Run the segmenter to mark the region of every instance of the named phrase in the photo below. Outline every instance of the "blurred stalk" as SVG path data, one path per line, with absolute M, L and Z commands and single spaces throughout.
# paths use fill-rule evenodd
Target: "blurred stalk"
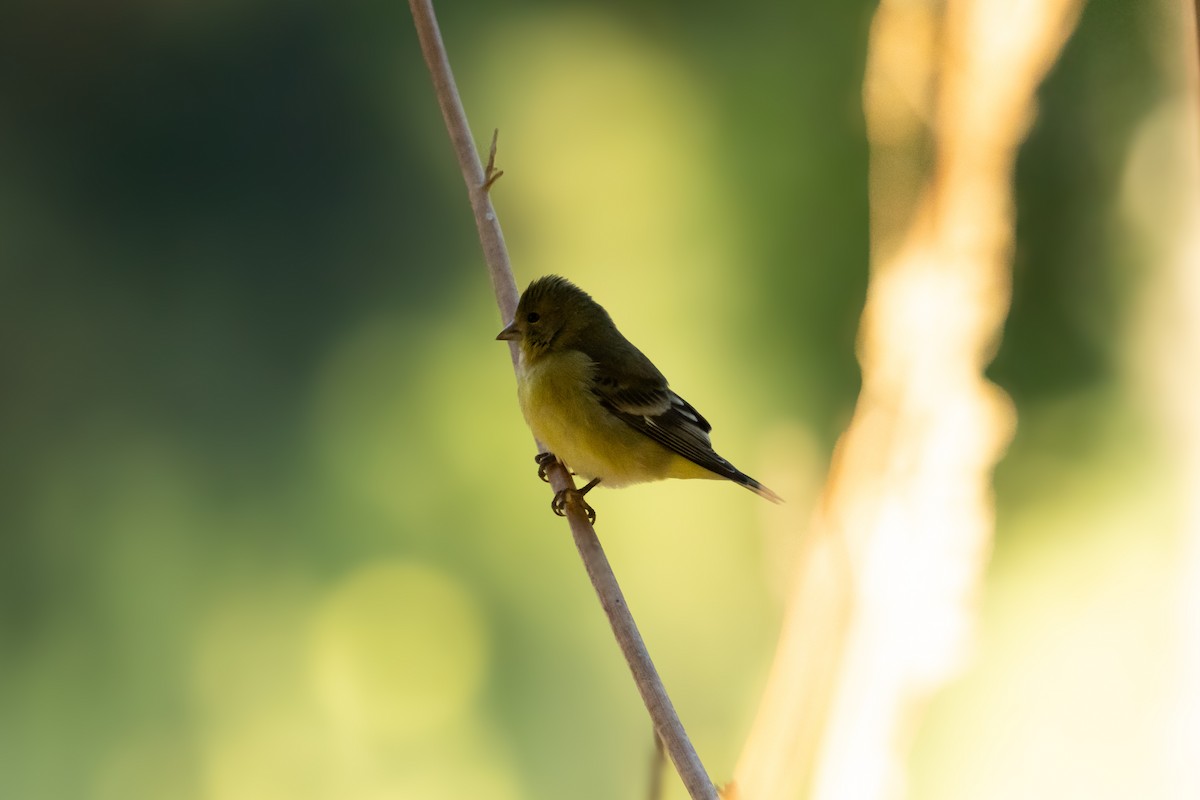
M 1196 745 L 1200 740 L 1200 412 L 1196 411 L 1200 402 L 1200 274 L 1200 1 L 1183 0 L 1185 25 L 1184 106 L 1185 145 L 1183 149 L 1181 175 L 1187 190 L 1175 257 L 1163 293 L 1177 300 L 1176 317 L 1182 324 L 1175 358 L 1167 359 L 1165 380 L 1176 389 L 1172 402 L 1174 427 L 1185 450 L 1183 457 L 1185 517 L 1185 565 L 1181 580 L 1183 591 L 1179 620 L 1183 681 L 1172 755 L 1180 778 L 1179 797 L 1200 797 L 1200 768 L 1196 760 Z M 1188 376 L 1181 386 L 1178 373 Z
M 596 533 L 579 503 L 567 502 L 566 515 L 576 547 L 654 725 L 656 733 L 670 757 L 693 800 L 717 800 L 717 792 L 686 733 L 652 661 Z M 430 0 L 410 0 L 410 10 L 434 88 L 467 188 L 484 254 L 503 323 L 511 321 L 516 309 L 518 295 L 504 239 L 489 192 L 499 173 L 493 171 L 497 140 L 494 136 L 486 170 L 480 161 Z M 545 469 L 554 492 L 576 488 L 568 470 L 557 460 Z M 518 361 L 516 343 L 509 343 L 514 369 Z M 537 442 L 539 453 L 546 449 Z
M 1200 0 L 1181 0 L 1183 18 L 1186 24 L 1184 30 L 1189 39 L 1185 44 L 1185 51 L 1191 66 L 1185 67 L 1192 96 L 1196 103 L 1200 105 Z
M 882 0 L 870 34 L 864 101 L 870 146 L 871 274 L 858 340 L 863 386 L 853 419 L 837 445 L 832 468 L 801 557 L 772 674 L 737 770 L 738 795 L 745 800 L 888 798 L 903 796 L 907 752 L 928 697 L 960 669 L 971 641 L 973 608 L 990 548 L 994 522 L 991 473 L 1011 437 L 1016 416 L 1006 395 L 982 376 L 998 345 L 1010 298 L 1010 262 L 1013 243 L 1012 180 L 1017 149 L 1034 114 L 1035 91 L 1075 24 L 1081 0 Z
M 1164 17 L 1171 20 L 1177 7 L 1179 39 L 1163 41 L 1164 63 L 1174 77 L 1173 90 L 1145 120 L 1135 139 L 1126 173 L 1123 200 L 1127 218 L 1142 236 L 1149 269 L 1127 365 L 1160 423 L 1160 435 L 1168 444 L 1168 455 L 1180 506 L 1176 533 L 1181 546 L 1178 572 L 1171 576 L 1178 588 L 1177 650 L 1166 663 L 1178 664 L 1178 673 L 1168 673 L 1173 684 L 1164 752 L 1174 798 L 1200 798 L 1200 764 L 1196 759 L 1200 733 L 1200 410 L 1200 190 L 1200 32 L 1194 0 L 1163 1 Z

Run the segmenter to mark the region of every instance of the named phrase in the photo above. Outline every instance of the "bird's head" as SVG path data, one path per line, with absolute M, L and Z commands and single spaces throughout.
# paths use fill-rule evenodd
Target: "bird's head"
M 536 358 L 549 352 L 572 349 L 584 331 L 595 325 L 612 325 L 608 313 L 586 293 L 562 277 L 552 275 L 536 279 L 522 294 L 512 322 L 500 332 L 496 339 L 518 341 L 526 358 Z

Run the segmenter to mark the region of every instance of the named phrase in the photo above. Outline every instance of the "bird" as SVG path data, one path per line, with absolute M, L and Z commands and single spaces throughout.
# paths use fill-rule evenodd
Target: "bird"
M 569 500 L 579 501 L 592 523 L 596 514 L 582 497 L 599 483 L 611 488 L 670 478 L 729 480 L 775 503 L 784 502 L 780 496 L 714 452 L 710 437 L 711 424 L 689 403 L 672 390 L 661 371 L 618 330 L 608 312 L 588 294 L 562 276 L 548 275 L 533 281 L 521 295 L 513 319 L 495 338 L 518 343 L 517 384 L 521 411 L 535 438 L 549 450 L 537 456 L 540 478 L 555 458 L 588 483 L 580 489 L 558 491 L 551 505 L 561 517 Z

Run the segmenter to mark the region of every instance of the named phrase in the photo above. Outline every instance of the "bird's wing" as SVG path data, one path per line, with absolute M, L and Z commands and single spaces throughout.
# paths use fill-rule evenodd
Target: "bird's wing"
M 685 400 L 668 388 L 665 381 L 632 380 L 627 376 L 620 376 L 598 365 L 593 381 L 592 390 L 604 407 L 627 424 L 672 451 L 703 467 L 723 476 L 730 477 L 738 472 L 731 465 L 713 451 L 709 434 L 712 425 Z
M 631 427 L 672 451 L 704 468 L 726 477 L 735 478 L 741 475 L 732 465 L 714 452 L 709 435 L 712 426 L 698 411 L 669 388 L 667 380 L 648 358 L 618 332 L 614 326 L 609 325 L 585 339 L 590 344 L 600 344 L 604 346 L 581 348 L 593 361 L 592 390 L 604 407 Z
M 670 389 L 665 378 L 648 358 L 622 336 L 610 323 L 593 336 L 582 338 L 588 345 L 580 348 L 593 363 L 591 390 L 606 409 L 631 427 L 673 452 L 705 469 L 735 482 L 776 503 L 784 502 L 774 492 L 739 470 L 713 450 L 709 434 L 712 426 L 695 408 Z

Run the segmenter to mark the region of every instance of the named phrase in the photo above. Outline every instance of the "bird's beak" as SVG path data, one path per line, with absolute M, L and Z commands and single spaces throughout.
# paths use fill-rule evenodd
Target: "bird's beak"
M 497 340 L 507 340 L 511 341 L 520 340 L 521 334 L 514 321 L 502 330 L 496 337 Z

